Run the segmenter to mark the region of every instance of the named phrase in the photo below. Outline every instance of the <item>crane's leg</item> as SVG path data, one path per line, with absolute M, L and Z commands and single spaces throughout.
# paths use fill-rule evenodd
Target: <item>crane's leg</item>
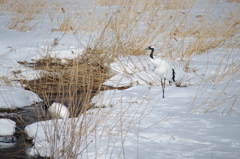
M 164 81 L 164 85 L 165 87 L 166 80 L 165 78 Z
M 164 90 L 163 94 L 163 98 L 166 98 L 164 97 L 165 89 L 165 83 L 166 79 L 164 79 L 164 87 L 163 92 Z
M 163 98 L 164 98 L 165 85 L 165 78 L 164 80 L 164 84 L 161 77 L 161 87 L 162 85 Z

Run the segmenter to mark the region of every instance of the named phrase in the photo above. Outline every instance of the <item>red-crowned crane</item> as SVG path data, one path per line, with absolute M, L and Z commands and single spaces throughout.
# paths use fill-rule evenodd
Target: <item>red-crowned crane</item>
M 170 85 L 172 83 L 170 82 L 175 82 L 175 72 L 174 70 L 169 63 L 164 60 L 160 58 L 153 58 L 154 48 L 155 50 L 154 46 L 150 46 L 144 50 L 151 50 L 150 57 L 150 59 L 154 66 L 155 67 L 154 70 L 160 77 L 161 79 L 161 83 L 163 94 L 163 99 L 164 97 L 165 85 L 165 81 L 168 80 Z

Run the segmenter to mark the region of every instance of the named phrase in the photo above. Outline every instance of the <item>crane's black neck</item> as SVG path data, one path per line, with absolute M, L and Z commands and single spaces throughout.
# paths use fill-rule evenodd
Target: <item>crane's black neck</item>
M 154 48 L 148 48 L 151 50 L 150 57 L 150 58 L 154 59 L 153 56 Z

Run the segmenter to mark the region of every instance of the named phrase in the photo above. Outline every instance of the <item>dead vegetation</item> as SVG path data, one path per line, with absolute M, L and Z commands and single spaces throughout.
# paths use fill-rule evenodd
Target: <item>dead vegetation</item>
M 227 2 L 231 2 L 240 3 L 240 0 L 227 0 Z
M 52 101 L 63 103 L 67 103 L 67 104 L 70 109 L 75 109 L 71 112 L 80 112 L 86 110 L 90 108 L 89 103 L 92 96 L 102 90 L 107 88 L 101 86 L 103 82 L 110 77 L 108 69 L 102 61 L 97 61 L 90 58 L 68 59 L 67 63 L 62 63 L 60 58 L 46 57 L 37 61 L 31 66 L 38 70 L 42 70 L 39 79 L 31 81 L 21 81 L 25 88 L 30 90 L 34 92 L 40 96 L 44 101 L 48 108 L 51 105 Z M 90 56 L 94 51 L 89 49 L 82 55 L 85 57 Z M 74 117 L 76 114 L 71 113 Z
M 46 0 L 42 1 L 42 0 L 27 1 L 23 0 L 16 0 L 13 5 L 11 1 L 4 1 L 2 4 L 1 10 L 3 11 L 12 13 L 13 15 L 11 19 L 8 23 L 6 27 L 9 29 L 11 29 L 23 32 L 34 30 L 37 24 L 38 24 L 38 20 L 42 18 L 41 15 L 42 12 L 44 8 L 46 8 L 48 4 Z

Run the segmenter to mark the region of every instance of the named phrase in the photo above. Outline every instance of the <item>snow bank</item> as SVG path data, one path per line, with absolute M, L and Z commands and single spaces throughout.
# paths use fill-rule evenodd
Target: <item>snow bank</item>
M 29 137 L 35 139 L 32 141 L 36 144 L 34 144 L 34 148 L 27 149 L 27 153 L 32 156 L 39 155 L 43 157 L 50 157 L 53 153 L 52 148 L 51 150 L 51 145 L 53 141 L 58 134 L 60 138 L 59 137 L 57 141 L 56 139 L 56 150 L 58 147 L 61 151 L 63 149 L 62 146 L 64 142 L 69 142 L 66 140 L 64 140 L 66 135 L 64 130 L 66 129 L 65 124 L 61 124 L 63 123 L 61 119 L 58 120 L 54 121 L 46 121 L 34 123 L 30 125 L 26 126 L 25 131 L 28 135 Z M 34 136 L 38 136 L 38 138 L 36 140 Z M 50 140 L 51 142 L 51 143 L 49 142 Z
M 0 126 L 1 124 L 0 132 L 0 136 L 6 136 L 13 135 L 15 132 L 16 123 L 13 121 L 9 119 L 0 119 Z
M 65 119 L 69 118 L 69 114 L 70 114 L 67 107 L 61 103 L 58 103 L 54 102 L 48 109 L 48 110 L 51 114 L 57 118 L 60 118 Z
M 85 135 L 86 135 L 83 129 L 81 129 L 81 121 L 82 121 L 81 117 L 79 118 L 63 120 L 61 119 L 56 120 L 52 120 L 37 122 L 26 126 L 25 131 L 28 135 L 29 137 L 33 139 L 34 146 L 33 147 L 29 147 L 26 151 L 29 155 L 33 156 L 37 156 L 48 157 L 52 156 L 55 158 L 68 158 L 69 154 L 67 153 L 71 153 L 71 156 L 74 156 L 74 153 L 78 154 L 86 148 L 84 144 L 85 144 Z M 89 125 L 89 128 L 94 127 L 94 125 Z M 90 141 L 91 137 L 89 136 Z M 71 151 L 74 150 L 74 152 Z M 71 132 L 73 133 L 68 133 Z
M 211 115 L 191 114 L 192 115 L 183 114 L 179 117 L 173 116 L 165 119 L 162 113 L 172 109 L 169 103 L 166 107 L 157 106 L 153 108 L 149 105 L 149 110 L 145 107 L 137 107 L 137 105 L 132 105 L 132 112 L 127 108 L 120 107 L 94 110 L 90 110 L 88 114 L 92 113 L 95 118 L 102 119 L 97 121 L 87 117 L 88 126 L 81 129 L 82 118 L 69 119 L 66 127 L 62 121 L 58 121 L 58 127 L 54 121 L 47 121 L 35 123 L 27 126 L 25 130 L 34 140 L 35 145 L 27 150 L 33 156 L 40 155 L 46 157 L 52 155 L 59 159 L 68 157 L 67 151 L 77 154 L 74 158 L 122 158 L 136 158 L 140 156 L 144 158 L 162 158 L 166 159 L 171 158 L 195 158 L 204 159 L 213 156 L 216 158 L 227 158 L 234 159 L 239 157 L 240 140 L 238 136 L 240 129 L 238 122 L 238 117 L 224 117 Z M 70 131 L 78 134 L 83 131 L 80 136 L 74 138 Z M 59 130 L 53 131 L 55 126 Z M 139 111 L 133 111 L 134 108 Z
M 1 87 L 0 88 L 0 108 L 19 108 L 23 107 L 28 106 L 35 103 L 36 102 L 40 102 L 43 100 L 41 99 L 40 99 L 38 95 L 33 92 L 26 90 L 21 87 L 3 86 Z
M 12 147 L 16 144 L 15 141 L 15 137 L 12 136 L 15 132 L 16 123 L 13 121 L 9 119 L 0 119 L 0 148 L 7 148 Z

